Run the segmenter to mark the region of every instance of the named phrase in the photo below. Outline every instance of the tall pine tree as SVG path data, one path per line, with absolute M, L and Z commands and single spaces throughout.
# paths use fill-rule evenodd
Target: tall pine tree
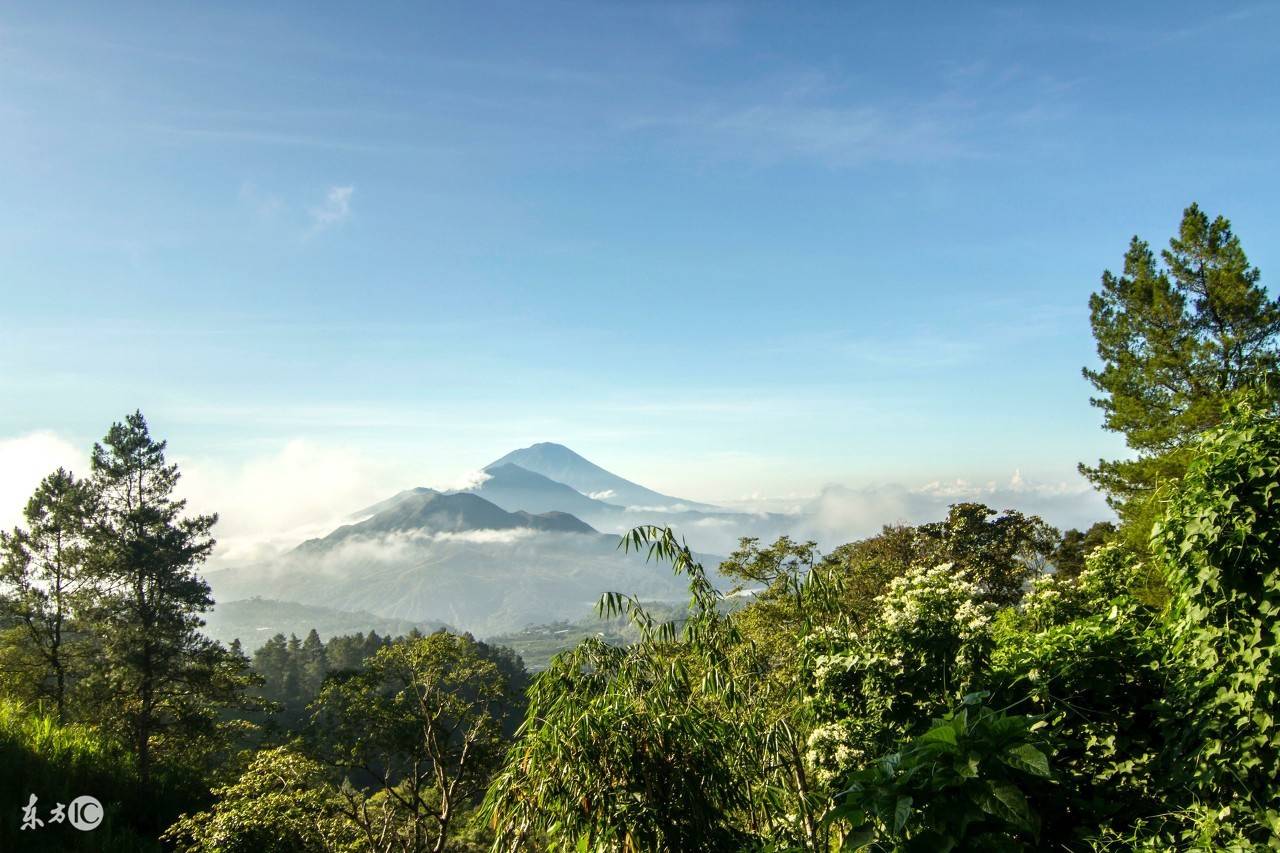
M 92 474 L 101 499 L 101 550 L 107 589 L 96 615 L 103 648 L 99 679 L 105 718 L 116 725 L 121 736 L 132 748 L 143 785 L 150 781 L 158 745 L 175 755 L 196 752 L 216 734 L 218 706 L 237 700 L 246 684 L 246 662 L 200 633 L 201 613 L 212 607 L 211 591 L 196 570 L 214 548 L 209 533 L 216 520 L 216 515 L 183 516 L 185 502 L 173 496 L 179 477 L 177 466 L 165 462 L 166 442 L 153 440 L 140 411 L 111 426 L 102 443 L 93 446 Z
M 1126 518 L 1159 483 L 1179 479 L 1187 468 L 1192 440 L 1221 420 L 1225 404 L 1248 386 L 1258 386 L 1268 398 L 1265 405 L 1276 406 L 1277 336 L 1280 332 L 1280 300 L 1271 300 L 1225 217 L 1211 219 L 1194 203 L 1185 210 L 1178 233 L 1158 260 L 1147 243 L 1134 236 L 1125 257 L 1122 275 L 1104 272 L 1101 290 L 1090 298 L 1091 323 L 1102 368 L 1082 371 L 1100 394 L 1090 402 L 1105 413 L 1104 427 L 1123 434 L 1136 459 L 1100 460 L 1096 466 L 1079 465 L 1082 473 L 1108 494 L 1109 502 Z
M 17 627 L 18 642 L 35 671 L 26 674 L 36 696 L 51 701 L 59 723 L 68 719 L 69 695 L 88 658 L 87 638 L 74 620 L 89 608 L 95 588 L 92 564 L 91 531 L 96 500 L 92 487 L 60 467 L 41 482 L 25 507 L 26 528 L 16 528 L 10 533 L 0 532 L 0 587 L 4 592 L 4 610 Z

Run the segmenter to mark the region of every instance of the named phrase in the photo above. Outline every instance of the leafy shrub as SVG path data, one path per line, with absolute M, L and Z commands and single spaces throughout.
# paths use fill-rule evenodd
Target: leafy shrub
M 1228 818 L 1259 842 L 1280 836 L 1280 788 L 1274 780 L 1280 761 L 1280 647 L 1277 617 L 1280 613 L 1280 422 L 1273 415 L 1242 407 L 1219 429 L 1206 434 L 1180 488 L 1171 497 L 1166 515 L 1152 533 L 1153 548 L 1166 563 L 1172 599 L 1169 622 L 1173 637 L 1170 657 L 1187 665 L 1179 682 L 1180 713 L 1174 719 L 1183 733 L 1180 749 L 1186 757 L 1186 781 L 1210 813 L 1229 808 Z
M 1165 649 L 1158 627 L 1132 609 L 1113 606 L 1107 612 L 1036 632 L 1014 632 L 1003 636 L 993 658 L 993 672 L 988 682 L 998 697 L 1046 720 L 1044 735 L 1053 742 L 1055 770 L 1062 784 L 1060 794 L 1044 809 L 1045 835 L 1063 841 L 1095 837 L 1101 827 L 1129 828 L 1148 816 L 1166 811 L 1168 765 L 1162 721 L 1167 699 Z
M 657 624 L 637 600 L 609 592 L 601 601 L 602 616 L 626 612 L 641 631 L 640 642 L 620 649 L 597 639 L 584 640 L 577 648 L 557 656 L 531 686 L 526 720 L 504 766 L 490 786 L 483 808 L 503 849 L 525 849 L 531 837 L 545 838 L 552 848 L 600 851 L 715 851 L 743 849 L 749 834 L 733 824 L 736 816 L 749 808 L 750 786 L 739 772 L 744 755 L 753 755 L 752 745 L 744 742 L 745 721 L 727 712 L 740 694 L 725 673 L 726 649 L 737 637 L 717 609 L 720 597 L 686 545 L 677 543 L 669 530 L 648 527 L 635 529 L 624 540 L 625 547 L 648 547 L 651 557 L 672 561 L 674 572 L 690 575 L 691 613 L 680 631 L 672 622 Z
M 356 827 L 343 817 L 341 800 L 319 764 L 287 748 L 275 748 L 258 753 L 242 776 L 232 784 L 216 789 L 217 804 L 210 810 L 182 816 L 164 835 L 182 853 L 325 853 L 355 848 Z
M 1037 719 L 993 710 L 983 703 L 985 694 L 966 695 L 960 708 L 934 721 L 930 728 L 898 750 L 853 773 L 825 820 L 848 825 L 840 848 L 943 852 L 954 850 L 1030 850 L 1040 836 L 1039 820 L 1027 797 L 1028 787 L 1043 787 L 1050 774 L 1049 763 L 1035 733 Z
M 982 602 L 983 590 L 963 573 L 945 564 L 934 567 L 917 567 L 890 582 L 888 589 L 879 599 L 878 613 L 866 626 L 845 631 L 819 631 L 809 637 L 806 644 L 812 659 L 813 701 L 820 724 L 810 738 L 810 760 L 827 779 L 880 754 L 949 707 L 972 689 L 990 653 L 993 606 Z

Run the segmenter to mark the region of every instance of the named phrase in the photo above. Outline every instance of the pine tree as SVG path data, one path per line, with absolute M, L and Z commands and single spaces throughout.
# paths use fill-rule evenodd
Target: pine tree
M 68 715 L 68 700 L 73 680 L 78 678 L 86 656 L 86 638 L 73 621 L 90 603 L 95 588 L 91 560 L 91 527 L 96 498 L 90 485 L 61 468 L 43 479 L 25 508 L 26 529 L 17 528 L 11 533 L 0 532 L 0 588 L 5 589 L 5 610 L 20 627 L 24 645 L 34 652 L 39 669 L 34 680 L 36 695 L 52 700 L 58 722 L 65 722 Z
M 371 630 L 366 636 L 364 641 L 363 658 L 368 659 L 378 652 L 386 643 L 383 638 L 380 637 L 375 630 Z
M 283 633 L 277 633 L 253 654 L 253 669 L 264 679 L 263 696 L 273 701 L 284 701 L 284 684 L 288 663 L 287 641 Z
M 363 668 L 365 640 L 362 633 L 336 636 L 330 638 L 325 647 L 328 670 L 334 672 L 354 672 Z
M 287 707 L 295 708 L 305 704 L 308 698 L 303 696 L 301 679 L 302 657 L 301 640 L 291 633 L 286 649 L 286 661 L 283 685 L 283 699 Z
M 200 739 L 216 735 L 217 705 L 236 702 L 248 682 L 242 659 L 230 656 L 222 646 L 200 634 L 200 614 L 212 606 L 209 587 L 196 571 L 215 545 L 209 535 L 216 515 L 182 516 L 186 502 L 173 497 L 179 478 L 177 466 L 165 463 L 166 442 L 153 440 L 141 412 L 136 412 L 111 427 L 101 444 L 95 444 L 92 456 L 93 479 L 101 500 L 100 551 L 107 591 L 95 614 L 103 644 L 99 686 L 103 693 L 103 713 L 132 748 L 142 784 L 150 781 L 158 735 L 173 734 L 165 743 L 192 751 Z
M 312 628 L 301 645 L 301 682 L 302 688 L 308 700 L 318 694 L 328 670 L 325 647 L 318 634 L 317 630 Z
M 1080 471 L 1108 494 L 1110 503 L 1125 516 L 1130 502 L 1149 494 L 1161 482 L 1180 479 L 1186 469 L 1193 440 L 1222 419 L 1225 405 L 1245 388 L 1259 384 L 1272 407 L 1276 405 L 1277 336 L 1280 332 L 1280 300 L 1271 300 L 1226 219 L 1220 216 L 1211 221 L 1194 203 L 1184 211 L 1179 233 L 1157 261 L 1148 244 L 1135 236 L 1126 254 L 1122 275 L 1104 272 L 1101 291 L 1090 298 L 1091 322 L 1102 369 L 1084 368 L 1084 375 L 1101 394 L 1090 402 L 1105 412 L 1104 428 L 1122 433 L 1137 459 L 1101 461 L 1092 467 L 1081 464 Z

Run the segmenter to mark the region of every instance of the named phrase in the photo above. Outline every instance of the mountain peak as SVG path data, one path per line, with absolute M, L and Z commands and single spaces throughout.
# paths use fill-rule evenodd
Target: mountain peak
M 539 442 L 528 447 L 513 451 L 486 466 L 485 471 L 490 473 L 507 465 L 514 465 L 570 487 L 586 496 L 618 506 L 669 507 L 681 507 L 694 510 L 715 510 L 715 507 L 662 494 L 621 477 L 593 463 L 568 447 L 554 442 Z

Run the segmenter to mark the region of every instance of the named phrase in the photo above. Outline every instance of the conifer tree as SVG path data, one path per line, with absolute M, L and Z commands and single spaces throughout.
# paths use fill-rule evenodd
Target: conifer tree
M 287 641 L 283 633 L 277 633 L 255 652 L 253 658 L 253 668 L 264 680 L 263 694 L 272 701 L 284 701 L 284 686 L 288 665 L 288 654 Z
M 1126 460 L 1100 460 L 1096 466 L 1080 465 L 1081 472 L 1108 494 L 1110 503 L 1124 515 L 1131 500 L 1148 495 L 1159 482 L 1179 480 L 1186 469 L 1194 439 L 1221 420 L 1224 407 L 1241 389 L 1261 383 L 1276 404 L 1277 336 L 1280 332 L 1280 299 L 1269 299 L 1258 269 L 1251 266 L 1228 220 L 1221 216 L 1211 220 L 1195 203 L 1185 210 L 1178 233 L 1158 260 L 1146 241 L 1133 237 L 1120 275 L 1104 272 L 1101 290 L 1090 298 L 1091 322 L 1102 369 L 1084 368 L 1084 375 L 1100 394 L 1090 402 L 1105 412 L 1104 428 L 1121 433 L 1138 458 Z
M 73 621 L 89 606 L 95 588 L 91 560 L 91 527 L 96 498 L 90 485 L 60 467 L 41 482 L 23 511 L 27 527 L 0 534 L 0 587 L 5 590 L 4 604 L 9 616 L 20 628 L 23 645 L 31 651 L 39 669 L 34 678 L 36 695 L 51 700 L 59 723 L 67 721 L 69 692 L 80 674 L 85 658 L 86 638 Z
M 295 634 L 291 634 L 287 645 L 286 660 L 283 685 L 283 699 L 287 706 L 295 707 L 305 702 L 302 692 L 301 673 L 302 655 L 301 642 Z
M 163 735 L 174 735 L 164 742 L 183 752 L 193 750 L 198 740 L 216 734 L 217 706 L 238 700 L 247 682 L 242 658 L 231 657 L 223 646 L 200 634 L 201 614 L 213 605 L 209 587 L 196 571 L 215 545 L 209 533 L 216 520 L 216 515 L 184 516 L 185 502 L 173 496 L 179 477 L 177 466 L 165 462 L 166 442 L 154 440 L 140 411 L 111 426 L 102 443 L 94 445 L 92 461 L 93 482 L 100 496 L 99 550 L 106 590 L 95 615 L 102 648 L 98 685 L 103 699 L 102 712 L 133 751 L 140 778 L 145 787 L 151 777 L 157 740 Z
M 317 629 L 312 628 L 301 645 L 301 660 L 300 671 L 302 688 L 308 699 L 316 695 L 319 691 L 327 672 L 327 662 L 325 648 L 318 634 Z

